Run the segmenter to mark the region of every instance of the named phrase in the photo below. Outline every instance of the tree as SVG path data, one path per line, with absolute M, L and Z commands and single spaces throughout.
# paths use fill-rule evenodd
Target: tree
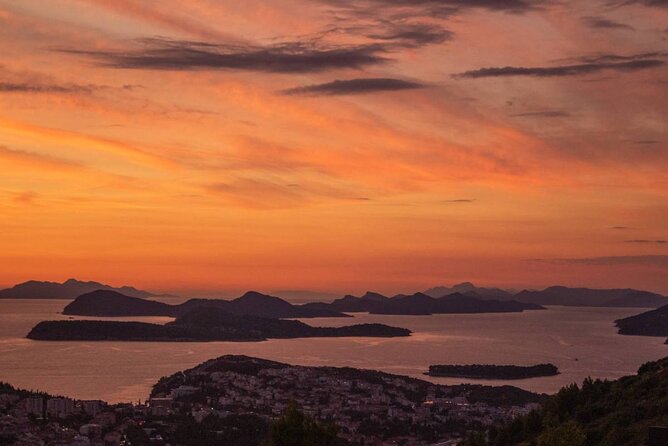
M 279 419 L 273 422 L 271 426 L 267 443 L 268 446 L 332 446 L 338 444 L 337 429 L 333 424 L 320 424 L 310 417 L 306 415 L 297 408 L 296 404 L 292 402 Z
M 581 428 L 573 421 L 569 421 L 549 430 L 541 435 L 538 440 L 538 446 L 586 446 L 587 439 L 585 434 Z

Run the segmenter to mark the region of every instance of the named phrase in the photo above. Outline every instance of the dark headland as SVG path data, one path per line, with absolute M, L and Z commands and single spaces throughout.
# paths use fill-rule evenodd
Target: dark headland
M 468 365 L 430 365 L 427 375 L 437 377 L 449 377 L 473 379 L 508 380 L 512 380 L 559 375 L 558 368 L 554 365 L 549 363 L 529 366 L 505 365 L 482 365 L 478 364 Z
M 625 335 L 654 336 L 668 337 L 668 305 L 660 308 L 642 313 L 637 315 L 617 320 L 615 322 L 620 334 Z

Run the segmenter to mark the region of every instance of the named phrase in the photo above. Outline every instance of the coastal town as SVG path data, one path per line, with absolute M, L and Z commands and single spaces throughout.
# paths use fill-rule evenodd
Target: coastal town
M 144 402 L 109 405 L 101 401 L 82 401 L 18 390 L 6 385 L 0 388 L 0 444 L 77 446 L 168 445 L 187 444 L 194 434 L 185 434 L 183 429 L 204 432 L 218 444 L 260 444 L 271 422 L 281 416 L 292 404 L 313 420 L 334 426 L 341 444 L 366 445 L 444 446 L 458 444 L 467 432 L 506 422 L 537 407 L 542 397 L 510 386 L 493 388 L 473 385 L 443 386 L 407 377 L 351 368 L 293 366 L 244 356 L 225 356 L 162 379 L 156 384 L 149 399 Z M 239 439 L 233 443 L 224 441 L 227 437 Z

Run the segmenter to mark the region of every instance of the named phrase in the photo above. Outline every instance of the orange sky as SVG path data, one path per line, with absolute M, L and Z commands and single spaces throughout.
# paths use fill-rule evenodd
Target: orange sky
M 668 293 L 668 8 L 651 1 L 278 0 L 268 1 L 0 0 L 0 242 L 0 284 L 8 285 L 28 279 L 61 280 L 71 277 L 168 291 L 309 289 L 353 293 L 368 289 L 394 293 L 469 280 L 479 284 L 517 287 L 550 285 L 633 286 Z

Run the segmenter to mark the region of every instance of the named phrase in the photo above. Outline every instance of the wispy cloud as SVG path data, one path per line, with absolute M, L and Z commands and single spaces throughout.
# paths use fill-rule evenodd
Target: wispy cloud
M 443 203 L 448 204 L 461 204 L 472 203 L 476 201 L 476 199 L 466 198 L 462 198 L 458 199 L 453 199 L 443 200 Z
M 391 42 L 404 47 L 418 47 L 433 44 L 443 43 L 453 38 L 453 33 L 439 25 L 427 23 L 391 23 L 383 22 L 385 29 L 379 31 L 378 27 L 374 27 L 374 31 L 369 31 L 366 37 L 377 40 Z
M 46 84 L 22 82 L 0 82 L 0 92 L 11 93 L 89 93 L 100 88 L 101 87 L 93 85 L 65 84 L 60 85 L 56 84 Z
M 511 117 L 548 118 L 557 118 L 570 117 L 571 114 L 563 110 L 544 110 L 540 111 L 526 112 L 513 114 L 512 113 Z
M 424 85 L 416 82 L 387 78 L 360 78 L 362 79 L 338 80 L 331 82 L 287 89 L 283 91 L 284 94 L 293 95 L 346 95 L 405 90 L 423 88 Z
M 4 158 L 13 161 L 28 164 L 34 166 L 61 169 L 80 169 L 84 167 L 76 162 L 43 154 L 14 149 L 4 146 L 0 146 L 0 158 Z
M 543 0 L 365 0 L 322 0 L 327 3 L 340 6 L 349 7 L 369 4 L 387 7 L 420 8 L 447 8 L 454 12 L 463 10 L 476 8 L 497 11 L 520 13 L 534 9 L 547 2 Z
M 580 19 L 588 26 L 592 28 L 607 29 L 618 29 L 634 31 L 635 30 L 632 26 L 622 23 L 611 20 L 604 17 L 596 16 L 585 16 Z
M 642 244 L 664 244 L 668 243 L 668 241 L 664 240 L 658 240 L 638 239 L 634 239 L 630 240 L 626 240 L 625 243 Z
M 56 51 L 89 57 L 98 60 L 102 65 L 117 68 L 167 70 L 211 70 L 216 69 L 287 73 L 304 73 L 346 68 L 360 68 L 371 65 L 381 64 L 387 60 L 383 53 L 387 52 L 384 46 L 375 44 L 324 46 L 314 42 L 291 42 L 265 46 L 237 44 L 221 44 L 206 42 L 153 38 L 140 40 L 140 48 L 115 51 L 95 50 L 61 49 Z
M 544 77 L 557 77 L 574 76 L 592 74 L 604 71 L 609 71 L 628 72 L 661 67 L 666 63 L 658 59 L 647 59 L 643 60 L 636 60 L 624 62 L 605 62 L 587 63 L 546 67 L 515 67 L 511 66 L 501 67 L 491 67 L 468 71 L 455 75 L 456 78 L 465 78 L 472 79 L 494 77 L 511 77 L 515 76 Z
M 623 255 L 621 256 L 584 257 L 580 258 L 565 258 L 543 259 L 530 259 L 529 261 L 546 263 L 559 264 L 590 265 L 600 265 L 604 266 L 627 265 L 649 266 L 662 267 L 668 267 L 668 255 Z

